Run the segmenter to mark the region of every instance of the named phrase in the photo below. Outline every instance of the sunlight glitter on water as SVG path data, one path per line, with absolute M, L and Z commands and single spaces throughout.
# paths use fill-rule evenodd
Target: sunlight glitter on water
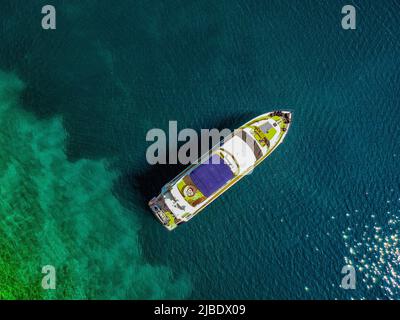
M 345 245 L 349 252 L 349 256 L 344 257 L 346 263 L 354 266 L 358 274 L 362 274 L 361 280 L 367 289 L 381 288 L 388 299 L 398 299 L 400 295 L 400 257 L 399 234 L 400 219 L 399 214 L 399 201 L 394 201 L 388 198 L 382 207 L 382 211 L 367 215 L 368 221 L 362 227 L 358 227 L 353 230 L 349 227 L 342 233 Z M 392 188 L 391 193 L 394 193 Z

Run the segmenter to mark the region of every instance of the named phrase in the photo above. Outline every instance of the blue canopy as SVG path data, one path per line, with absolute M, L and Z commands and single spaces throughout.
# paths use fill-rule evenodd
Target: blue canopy
M 190 173 L 190 177 L 193 182 L 197 188 L 201 191 L 204 196 L 208 197 L 220 188 L 226 183 L 233 178 L 233 174 L 229 166 L 217 155 L 213 155 L 207 162 L 203 163 L 196 168 Z

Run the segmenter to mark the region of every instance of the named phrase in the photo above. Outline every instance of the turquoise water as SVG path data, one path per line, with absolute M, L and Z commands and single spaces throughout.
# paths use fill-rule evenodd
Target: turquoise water
M 11 1 L 1 4 L 0 98 L 1 146 L 0 169 L 1 297 L 74 298 L 300 298 L 400 298 L 398 229 L 400 204 L 399 165 L 399 39 L 399 4 L 394 0 L 382 4 L 371 1 L 353 2 L 358 10 L 358 30 L 346 32 L 340 28 L 342 2 L 290 1 L 255 1 L 247 3 L 235 1 L 119 1 L 117 5 L 106 1 L 51 1 L 57 10 L 57 31 L 43 31 L 40 27 L 42 1 Z M 152 217 L 146 203 L 165 183 L 181 170 L 181 166 L 151 166 L 146 163 L 146 132 L 152 128 L 168 128 L 168 120 L 177 120 L 179 128 L 233 128 L 256 115 L 281 107 L 294 110 L 293 124 L 284 144 L 251 175 L 238 184 L 195 219 L 171 233 L 166 232 Z M 58 290 L 50 293 L 40 290 L 41 266 L 52 263 L 58 271 Z M 340 288 L 342 266 L 351 262 L 357 269 L 357 290 L 347 291 Z

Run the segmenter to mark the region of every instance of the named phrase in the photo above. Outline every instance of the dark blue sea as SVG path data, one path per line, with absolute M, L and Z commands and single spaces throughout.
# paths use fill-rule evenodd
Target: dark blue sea
M 160 298 L 231 299 L 400 299 L 400 249 L 399 236 L 400 214 L 400 111 L 400 5 L 398 1 L 289 1 L 285 0 L 251 1 L 230 0 L 218 1 L 139 0 L 101 1 L 51 0 L 57 11 L 57 30 L 41 29 L 41 8 L 50 1 L 6 0 L 0 6 L 0 90 L 1 104 L 7 106 L 0 114 L 0 146 L 8 155 L 0 157 L 1 233 L 16 256 L 0 256 L 3 280 L 13 298 L 34 294 L 23 290 L 36 282 L 43 264 L 52 264 L 61 271 L 58 282 L 62 289 L 44 298 L 101 298 L 156 299 Z M 153 128 L 168 130 L 168 121 L 177 120 L 178 129 L 234 128 L 258 115 L 276 109 L 293 110 L 293 123 L 284 143 L 250 175 L 237 184 L 194 219 L 172 232 L 166 231 L 153 217 L 147 206 L 148 200 L 159 193 L 161 187 L 185 167 L 180 165 L 149 165 L 146 160 L 146 133 Z M 341 8 L 347 4 L 353 4 L 357 11 L 357 30 L 343 30 Z M 356 269 L 356 289 L 345 290 L 340 287 L 343 276 L 341 269 L 349 263 Z M 9 268 L 17 269 L 20 283 L 6 283 Z M 22 182 L 25 189 L 16 193 Z

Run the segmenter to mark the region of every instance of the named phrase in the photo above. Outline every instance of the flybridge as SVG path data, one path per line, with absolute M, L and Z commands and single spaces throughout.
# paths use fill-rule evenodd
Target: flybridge
M 205 197 L 209 197 L 216 191 L 226 183 L 234 177 L 233 173 L 228 165 L 221 158 L 214 154 L 207 162 L 200 165 L 190 173 L 190 177 L 195 186 L 198 188 Z

